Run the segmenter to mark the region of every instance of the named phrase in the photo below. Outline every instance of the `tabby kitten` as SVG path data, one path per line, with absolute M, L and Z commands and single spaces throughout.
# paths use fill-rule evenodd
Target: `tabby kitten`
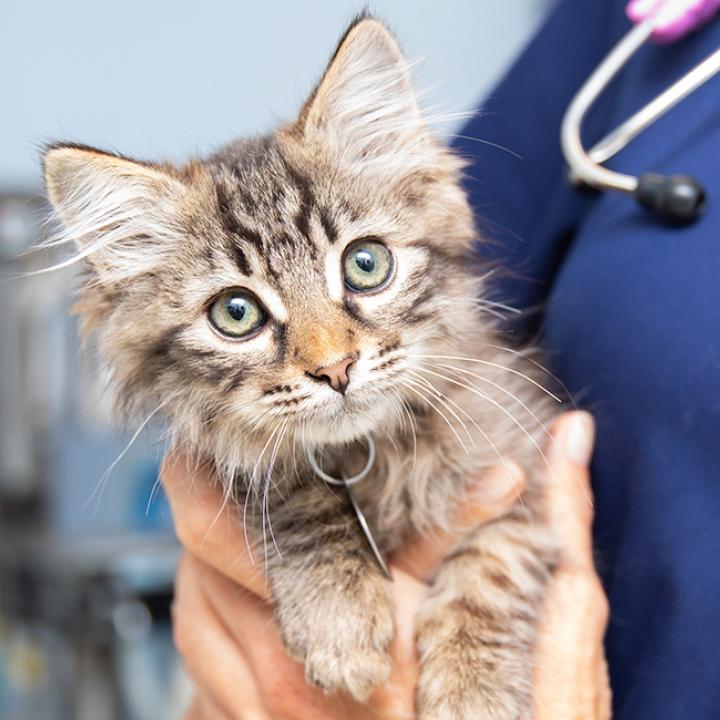
M 279 624 L 289 653 L 304 663 L 308 680 L 329 692 L 346 691 L 362 702 L 391 671 L 388 649 L 393 633 L 390 585 L 371 551 L 345 491 L 327 486 L 311 469 L 308 452 L 334 477 L 356 472 L 366 460 L 369 435 L 378 452 L 370 474 L 354 488 L 379 544 L 388 554 L 412 531 L 453 524 L 454 509 L 483 481 L 483 471 L 507 457 L 538 468 L 542 424 L 554 410 L 535 377 L 536 366 L 525 354 L 506 349 L 484 310 L 482 278 L 472 260 L 473 219 L 459 180 L 463 163 L 431 133 L 419 112 L 406 61 L 391 33 L 376 19 L 363 15 L 348 28 L 321 80 L 296 119 L 267 137 L 233 142 L 210 157 L 181 167 L 135 161 L 86 147 L 62 144 L 48 148 L 44 159 L 47 190 L 64 228 L 63 239 L 76 244 L 88 270 L 78 305 L 85 331 L 95 331 L 124 408 L 143 417 L 160 412 L 178 441 L 200 461 L 214 464 L 229 496 L 241 506 L 255 555 L 265 560 Z M 422 669 L 416 694 L 419 719 L 528 718 L 538 608 L 555 560 L 555 547 L 543 520 L 538 479 L 533 476 L 522 507 L 472 533 L 442 565 L 418 619 L 417 642 Z

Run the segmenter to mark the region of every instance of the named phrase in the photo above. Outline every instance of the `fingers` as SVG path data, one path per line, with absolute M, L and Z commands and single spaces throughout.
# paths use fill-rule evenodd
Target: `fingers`
M 538 645 L 534 697 L 536 707 L 535 720 L 605 720 L 609 712 L 609 689 L 605 673 L 602 640 L 606 618 L 605 601 L 599 583 L 593 583 L 588 576 L 573 571 L 561 573 L 552 584 L 546 599 Z
M 596 659 L 595 666 L 596 670 L 595 685 L 598 690 L 596 697 L 596 708 L 595 717 L 599 720 L 610 720 L 612 713 L 612 695 L 610 686 L 607 662 L 601 647 L 600 656 Z
M 171 453 L 163 465 L 162 478 L 172 509 L 178 536 L 189 552 L 183 559 L 178 573 L 174 626 L 176 641 L 190 674 L 201 689 L 187 717 L 191 720 L 205 720 L 222 712 L 233 718 L 289 718 L 321 720 L 358 720 L 372 717 L 378 720 L 396 720 L 412 715 L 417 668 L 414 644 L 414 614 L 427 588 L 398 570 L 393 587 L 397 599 L 396 634 L 392 648 L 395 670 L 387 685 L 378 689 L 368 706 L 361 706 L 348 698 L 327 696 L 306 682 L 303 667 L 289 656 L 283 645 L 269 605 L 262 599 L 267 593 L 260 569 L 253 566 L 246 549 L 239 513 L 231 507 L 222 508 L 222 496 L 208 468 L 189 469 L 185 457 Z
M 203 582 L 203 565 L 187 553 L 181 561 L 176 580 L 175 599 L 173 607 L 173 630 L 175 643 L 184 661 L 185 667 L 201 692 L 191 709 L 189 717 L 230 719 L 267 720 L 253 675 L 231 635 L 207 599 Z
M 390 651 L 393 662 L 393 670 L 387 682 L 373 693 L 369 707 L 372 711 L 370 715 L 375 720 L 404 720 L 415 717 L 415 690 L 419 673 L 419 663 L 417 655 L 415 639 L 416 632 L 415 621 L 420 606 L 429 591 L 427 586 L 397 568 L 393 568 L 393 586 L 395 631 Z
M 184 716 L 184 720 L 238 720 L 238 718 L 232 718 L 219 706 L 209 697 L 198 692 L 193 699 L 190 707 Z
M 535 684 L 535 717 L 539 720 L 606 720 L 609 716 L 609 688 L 604 662 L 603 639 L 608 617 L 608 606 L 601 584 L 595 572 L 592 557 L 592 507 L 588 467 L 594 436 L 593 419 L 585 413 L 576 412 L 563 415 L 553 428 L 554 441 L 548 453 L 552 469 L 549 474 L 547 506 L 551 523 L 560 544 L 561 560 L 545 601 L 537 653 Z
M 550 523 L 560 544 L 563 564 L 580 567 L 594 574 L 594 567 L 592 555 L 592 536 L 593 502 L 590 484 L 589 463 L 593 447 L 595 430 L 592 417 L 586 412 L 571 412 L 563 415 L 556 421 L 552 429 L 553 440 L 548 455 L 551 468 L 547 486 L 546 505 Z
M 161 469 L 161 477 L 172 511 L 176 533 L 184 547 L 193 554 L 260 597 L 267 598 L 269 593 L 260 559 L 251 558 L 243 529 L 241 514 L 233 502 L 224 501 L 222 492 L 210 470 L 204 466 L 190 467 L 187 457 L 172 450 L 166 458 Z
M 240 591 L 233 583 L 208 566 L 201 568 L 201 581 L 210 602 L 252 670 L 263 705 L 273 718 L 296 718 L 300 720 L 364 720 L 371 717 L 377 720 L 396 720 L 412 716 L 414 705 L 414 690 L 418 673 L 414 639 L 414 617 L 427 588 L 399 571 L 393 586 L 396 602 L 396 631 L 391 649 L 394 670 L 388 682 L 376 690 L 367 706 L 358 704 L 350 698 L 339 695 L 329 696 L 306 682 L 303 665 L 290 657 L 282 643 L 279 630 L 273 619 L 271 607 L 252 594 Z
M 440 530 L 436 528 L 410 539 L 391 558 L 392 565 L 418 579 L 423 580 L 431 576 L 443 560 L 462 539 L 467 532 L 474 527 L 498 518 L 508 512 L 520 498 L 525 487 L 525 474 L 521 467 L 512 461 L 497 465 L 484 476 L 471 501 L 462 506 L 453 531 Z
M 341 717 L 351 717 L 343 710 L 338 710 L 338 699 L 326 696 L 322 691 L 309 685 L 305 679 L 303 666 L 289 656 L 281 640 L 279 629 L 274 621 L 271 607 L 258 597 L 241 589 L 237 585 L 210 566 L 199 564 L 197 582 L 201 583 L 207 598 L 217 616 L 228 632 L 232 643 L 251 669 L 256 687 L 264 708 L 275 718 L 312 718 L 317 720 Z

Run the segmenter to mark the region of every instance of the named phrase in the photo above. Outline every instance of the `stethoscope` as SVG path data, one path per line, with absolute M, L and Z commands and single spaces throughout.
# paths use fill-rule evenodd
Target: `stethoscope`
M 561 143 L 572 181 L 599 190 L 615 190 L 632 195 L 637 203 L 665 221 L 678 224 L 692 223 L 702 215 L 706 205 L 706 192 L 702 184 L 695 178 L 683 175 L 665 175 L 649 172 L 638 177 L 610 170 L 602 165 L 642 132 L 690 94 L 720 72 L 720 48 L 600 141 L 589 150 L 585 150 L 582 144 L 580 130 L 587 112 L 609 83 L 655 31 L 655 20 L 651 17 L 639 23 L 621 39 L 581 88 L 570 104 L 563 119 L 561 131 Z

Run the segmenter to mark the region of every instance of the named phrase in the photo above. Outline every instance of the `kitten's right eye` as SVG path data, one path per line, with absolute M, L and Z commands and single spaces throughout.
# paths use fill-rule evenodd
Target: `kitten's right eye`
M 250 336 L 267 323 L 267 314 L 257 299 L 247 291 L 240 289 L 232 289 L 224 292 L 215 299 L 209 307 L 208 314 L 211 323 L 221 334 L 233 338 L 241 338 Z

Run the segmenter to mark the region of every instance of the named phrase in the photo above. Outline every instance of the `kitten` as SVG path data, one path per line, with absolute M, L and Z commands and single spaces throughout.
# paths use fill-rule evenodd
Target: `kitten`
M 483 480 L 483 472 L 505 457 L 542 470 L 538 443 L 555 408 L 539 385 L 536 364 L 523 352 L 508 350 L 484 310 L 482 277 L 473 258 L 473 217 L 460 183 L 462 162 L 430 132 L 419 111 L 405 60 L 393 35 L 376 19 L 363 15 L 348 28 L 321 80 L 296 119 L 265 138 L 235 141 L 208 158 L 181 167 L 139 162 L 86 147 L 62 144 L 48 148 L 44 158 L 47 191 L 64 227 L 63 240 L 76 243 L 89 271 L 78 304 L 85 332 L 95 331 L 126 411 L 162 414 L 178 442 L 200 461 L 213 463 L 229 495 L 240 504 L 256 554 L 265 559 L 279 623 L 288 652 L 304 663 L 308 680 L 329 692 L 344 691 L 363 701 L 391 672 L 388 648 L 393 632 L 390 584 L 372 553 L 345 491 L 327 486 L 310 468 L 309 451 L 333 477 L 356 472 L 367 459 L 368 435 L 375 441 L 377 461 L 354 490 L 382 549 L 389 554 L 410 532 L 451 525 L 455 509 Z M 420 719 L 529 717 L 532 663 L 538 611 L 557 553 L 543 520 L 539 471 L 534 472 L 521 507 L 474 532 L 444 561 L 418 618 L 417 645 L 422 667 L 416 707 Z

